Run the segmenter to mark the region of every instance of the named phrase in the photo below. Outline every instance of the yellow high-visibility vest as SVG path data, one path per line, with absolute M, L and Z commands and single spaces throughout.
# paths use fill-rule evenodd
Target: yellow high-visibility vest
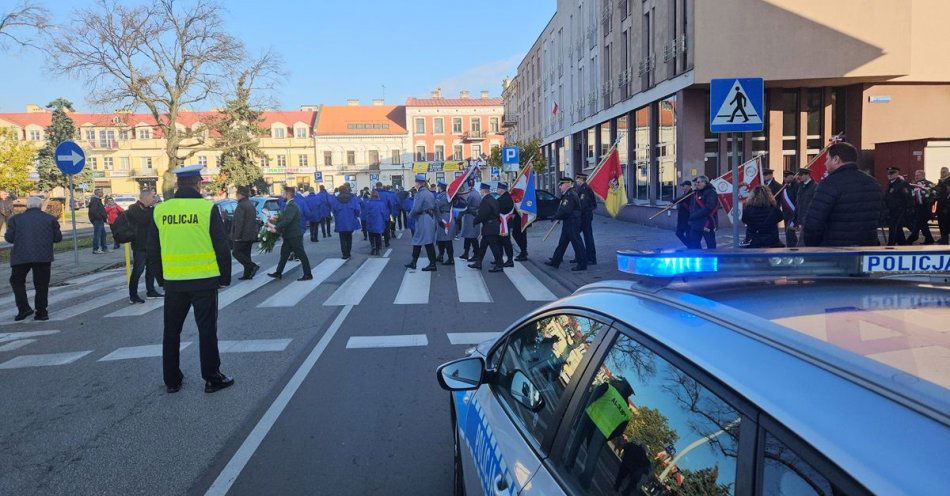
M 610 439 L 610 436 L 617 427 L 624 422 L 628 421 L 632 416 L 629 406 L 626 401 L 613 385 L 609 384 L 604 394 L 590 404 L 586 409 L 586 413 L 606 438 Z
M 156 205 L 153 215 L 159 234 L 164 279 L 174 281 L 203 279 L 221 276 L 219 269 L 210 234 L 210 220 L 214 203 L 203 199 L 175 198 Z

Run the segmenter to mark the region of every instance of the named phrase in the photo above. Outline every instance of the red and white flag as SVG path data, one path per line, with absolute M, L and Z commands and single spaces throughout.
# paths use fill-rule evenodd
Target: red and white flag
M 453 180 L 449 185 L 446 192 L 447 193 L 448 201 L 451 202 L 456 194 L 459 192 L 462 186 L 473 174 L 478 169 L 477 165 L 472 164 L 464 172 Z
M 827 167 L 826 163 L 828 156 L 828 149 L 830 145 L 843 141 L 843 137 L 839 134 L 830 138 L 829 143 L 826 147 L 822 149 L 818 156 L 811 160 L 804 168 L 811 171 L 811 177 L 816 183 L 821 181 L 827 174 Z
M 746 199 L 751 195 L 751 191 L 757 186 L 762 184 L 760 156 L 739 165 L 739 218 L 741 218 L 742 212 L 742 206 Z M 716 189 L 719 199 L 719 203 L 732 222 L 733 195 L 732 170 L 711 181 L 712 186 Z

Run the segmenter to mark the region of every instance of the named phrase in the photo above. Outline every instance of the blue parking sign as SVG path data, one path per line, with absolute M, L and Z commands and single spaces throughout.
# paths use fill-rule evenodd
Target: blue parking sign
M 763 130 L 764 124 L 764 83 L 762 78 L 728 78 L 726 79 L 713 79 L 710 83 L 710 131 L 714 133 L 745 132 L 759 132 Z

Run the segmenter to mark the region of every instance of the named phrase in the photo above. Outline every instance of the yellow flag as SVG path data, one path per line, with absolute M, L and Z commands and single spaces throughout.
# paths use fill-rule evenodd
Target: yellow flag
M 605 203 L 605 208 L 612 217 L 616 217 L 627 202 L 624 178 L 621 173 L 611 185 Z

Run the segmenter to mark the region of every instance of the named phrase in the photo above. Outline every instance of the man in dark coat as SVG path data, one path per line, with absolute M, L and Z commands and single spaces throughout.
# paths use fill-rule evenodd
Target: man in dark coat
M 34 314 L 34 309 L 30 307 L 26 287 L 26 275 L 32 271 L 33 283 L 35 290 L 35 320 L 43 321 L 48 320 L 48 293 L 54 244 L 63 240 L 58 221 L 51 215 L 41 210 L 42 199 L 38 197 L 28 197 L 25 212 L 9 217 L 4 239 L 13 245 L 10 254 L 11 275 L 10 283 L 13 290 L 18 311 L 14 321 L 21 321 Z
M 481 246 L 476 248 L 476 253 L 471 259 L 474 263 L 467 265 L 471 268 L 482 269 L 482 260 L 486 253 L 487 249 L 491 249 L 493 257 L 493 266 L 488 272 L 499 272 L 503 270 L 502 250 L 499 239 L 500 225 L 500 208 L 497 200 L 490 195 L 491 187 L 486 183 L 481 183 L 479 190 L 481 197 L 477 213 L 474 218 L 474 225 L 481 225 Z
M 240 280 L 248 280 L 253 278 L 261 267 L 251 260 L 251 250 L 253 245 L 258 239 L 260 229 L 255 205 L 250 200 L 250 192 L 247 186 L 238 188 L 237 193 L 238 203 L 235 209 L 233 216 L 231 237 L 234 243 L 233 250 L 233 256 L 245 269 Z M 317 240 L 315 236 L 319 234 L 315 222 L 311 224 L 311 234 L 312 240 Z
M 579 227 L 583 240 L 587 255 L 587 264 L 596 265 L 596 252 L 595 243 L 592 231 L 592 222 L 597 203 L 596 197 L 587 182 L 587 175 L 579 172 L 576 176 L 574 189 L 578 198 L 581 214 L 581 218 Z M 570 263 L 577 263 L 577 259 Z
M 908 244 L 905 234 L 904 228 L 912 225 L 914 205 L 913 194 L 910 186 L 901 175 L 901 170 L 896 167 L 889 167 L 887 171 L 889 183 L 884 198 L 886 221 L 888 232 L 887 246 Z
M 768 187 L 773 196 L 777 195 L 779 190 L 781 189 L 781 185 L 774 179 L 774 171 L 771 169 L 763 169 L 762 174 L 763 184 Z
M 88 218 L 93 226 L 93 254 L 107 253 L 108 251 L 106 240 L 106 235 L 105 224 L 107 220 L 107 214 L 102 199 L 103 193 L 101 189 L 96 189 L 88 204 Z
M 273 278 L 280 279 L 284 268 L 292 252 L 300 261 L 303 271 L 303 276 L 298 281 L 313 280 L 310 263 L 303 245 L 303 233 L 301 227 L 301 213 L 295 199 L 295 188 L 291 186 L 285 186 L 283 196 L 286 202 L 284 209 L 274 227 L 280 233 L 283 240 L 281 248 L 279 262 L 275 272 L 267 274 Z
M 795 195 L 795 203 L 796 205 L 794 223 L 796 227 L 797 233 L 801 232 L 809 211 L 817 189 L 818 185 L 811 176 L 811 171 L 808 169 L 799 169 L 796 174 L 797 182 L 797 187 Z
M 587 261 L 585 257 L 587 253 L 580 236 L 580 229 L 581 213 L 580 202 L 572 186 L 574 181 L 568 177 L 561 177 L 559 187 L 561 194 L 561 199 L 554 218 L 562 223 L 561 235 L 557 246 L 551 259 L 544 263 L 554 268 L 558 268 L 569 243 L 573 248 L 577 265 L 570 270 L 575 271 L 582 271 L 587 269 Z
M 946 167 L 942 167 L 940 172 L 941 176 L 935 188 L 936 195 L 937 213 L 938 224 L 940 233 L 940 238 L 937 243 L 946 245 L 950 243 L 950 168 Z
M 799 186 L 795 172 L 787 169 L 783 174 L 783 186 L 776 199 L 782 209 L 787 247 L 794 247 L 798 246 L 798 227 L 795 222 L 797 209 L 796 204 L 796 198 Z
M 499 195 L 497 201 L 499 206 L 500 214 L 505 217 L 504 223 L 505 231 L 505 235 L 499 235 L 500 244 L 506 258 L 503 267 L 514 267 L 513 263 L 512 226 L 512 219 L 518 215 L 514 210 L 514 203 L 508 190 L 508 184 L 505 182 L 499 182 L 496 187 L 496 191 Z
M 882 196 L 880 186 L 872 177 L 857 168 L 857 150 L 850 144 L 842 142 L 830 145 L 826 162 L 828 174 L 818 185 L 802 227 L 805 246 L 873 246 L 878 245 L 877 227 L 881 217 Z
M 688 246 L 689 220 L 691 200 L 687 196 L 691 195 L 693 191 L 692 186 L 692 181 L 685 180 L 680 183 L 681 189 L 680 196 L 676 198 L 675 203 L 677 203 L 677 221 L 675 234 L 680 239 L 684 246 Z
M 155 191 L 145 190 L 140 193 L 139 200 L 128 208 L 126 215 L 135 232 L 130 244 L 132 259 L 132 268 L 128 286 L 130 303 L 145 303 L 138 295 L 139 280 L 144 272 L 145 277 L 146 293 L 147 298 L 159 298 L 164 296 L 155 289 L 155 275 L 153 269 L 148 263 L 148 236 L 154 224 L 153 214 L 156 201 Z
M 687 248 L 692 249 L 702 249 L 702 240 L 705 240 L 707 249 L 716 249 L 716 231 L 718 227 L 718 196 L 707 176 L 699 176 L 694 179 L 693 184 L 694 193 L 690 201 L 689 232 Z
M 914 203 L 914 214 L 911 223 L 911 231 L 910 235 L 907 239 L 908 244 L 914 244 L 922 233 L 924 240 L 924 244 L 934 244 L 934 239 L 930 230 L 929 223 L 933 216 L 933 208 L 935 196 L 934 183 L 926 179 L 924 170 L 915 170 L 915 180 L 911 184 Z

